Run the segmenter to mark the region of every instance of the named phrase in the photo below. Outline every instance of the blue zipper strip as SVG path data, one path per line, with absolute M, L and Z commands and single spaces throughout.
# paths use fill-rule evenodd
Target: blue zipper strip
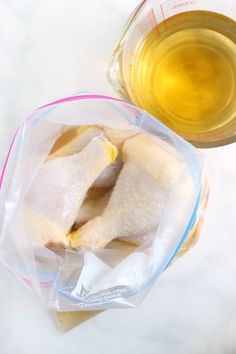
M 189 233 L 195 224 L 197 219 L 197 213 L 199 208 L 201 197 L 201 191 L 200 191 L 192 216 L 186 229 L 174 253 L 166 266 L 163 271 L 165 271 L 169 266 L 173 259 L 176 255 L 184 242 L 186 239 Z

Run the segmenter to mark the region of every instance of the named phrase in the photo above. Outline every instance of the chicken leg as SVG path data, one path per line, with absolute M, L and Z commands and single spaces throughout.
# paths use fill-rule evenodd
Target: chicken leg
M 69 156 L 61 157 L 45 162 L 42 166 L 31 187 L 26 196 L 26 212 L 31 232 L 38 241 L 43 245 L 52 244 L 61 245 L 65 248 L 68 244 L 67 235 L 76 218 L 78 211 L 84 200 L 88 190 L 102 171 L 116 159 L 117 153 L 117 148 L 104 138 L 94 138 L 80 153 Z
M 69 235 L 69 240 L 72 247 L 102 248 L 106 246 L 111 240 L 119 237 L 123 237 L 132 242 L 137 241 L 145 235 L 155 232 L 158 226 L 165 202 L 169 192 L 181 174 L 185 165 L 175 157 L 171 155 L 147 137 L 141 134 L 127 140 L 123 146 L 124 166 L 119 176 L 108 203 L 102 215 L 94 218 L 77 230 Z

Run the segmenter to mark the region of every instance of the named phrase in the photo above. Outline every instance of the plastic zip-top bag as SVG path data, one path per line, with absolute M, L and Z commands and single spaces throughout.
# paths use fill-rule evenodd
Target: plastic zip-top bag
M 5 266 L 25 285 L 34 292 L 46 308 L 56 311 L 98 310 L 133 307 L 143 299 L 154 282 L 176 255 L 188 250 L 191 244 L 195 241 L 206 197 L 206 186 L 204 178 L 202 157 L 196 149 L 147 113 L 119 99 L 93 94 L 81 94 L 56 101 L 37 109 L 19 128 L 10 147 L 0 181 L 0 257 Z

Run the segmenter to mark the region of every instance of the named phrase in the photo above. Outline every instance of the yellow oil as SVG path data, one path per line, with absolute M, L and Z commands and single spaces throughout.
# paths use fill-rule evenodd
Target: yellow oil
M 195 11 L 175 16 L 155 27 L 141 42 L 133 53 L 129 71 L 130 75 L 127 88 L 131 100 L 155 116 L 165 124 L 190 140 L 195 140 L 199 134 L 211 131 L 220 131 L 235 118 L 236 112 L 236 28 L 235 21 L 215 13 L 202 11 Z

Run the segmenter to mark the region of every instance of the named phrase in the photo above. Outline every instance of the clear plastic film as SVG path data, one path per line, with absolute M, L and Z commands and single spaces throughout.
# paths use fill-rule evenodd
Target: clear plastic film
M 135 306 L 142 300 L 156 279 L 178 253 L 186 251 L 196 239 L 197 230 L 207 193 L 204 178 L 202 157 L 196 149 L 147 113 L 121 100 L 105 96 L 89 94 L 82 94 L 63 99 L 39 108 L 21 125 L 10 147 L 0 180 L 0 211 L 1 215 L 0 230 L 0 256 L 3 263 L 20 281 L 34 292 L 46 308 L 55 311 L 61 311 L 102 310 L 112 308 L 123 308 Z M 51 249 L 41 245 L 34 240 L 26 221 L 25 206 L 27 195 L 49 153 L 62 132 L 76 126 L 94 126 L 112 128 L 123 130 L 133 130 L 138 134 L 142 133 L 179 161 L 183 167 L 180 175 L 165 200 L 158 226 L 154 233 L 145 236 L 137 246 L 116 240 L 103 249 Z M 188 240 L 191 235 L 192 241 Z

